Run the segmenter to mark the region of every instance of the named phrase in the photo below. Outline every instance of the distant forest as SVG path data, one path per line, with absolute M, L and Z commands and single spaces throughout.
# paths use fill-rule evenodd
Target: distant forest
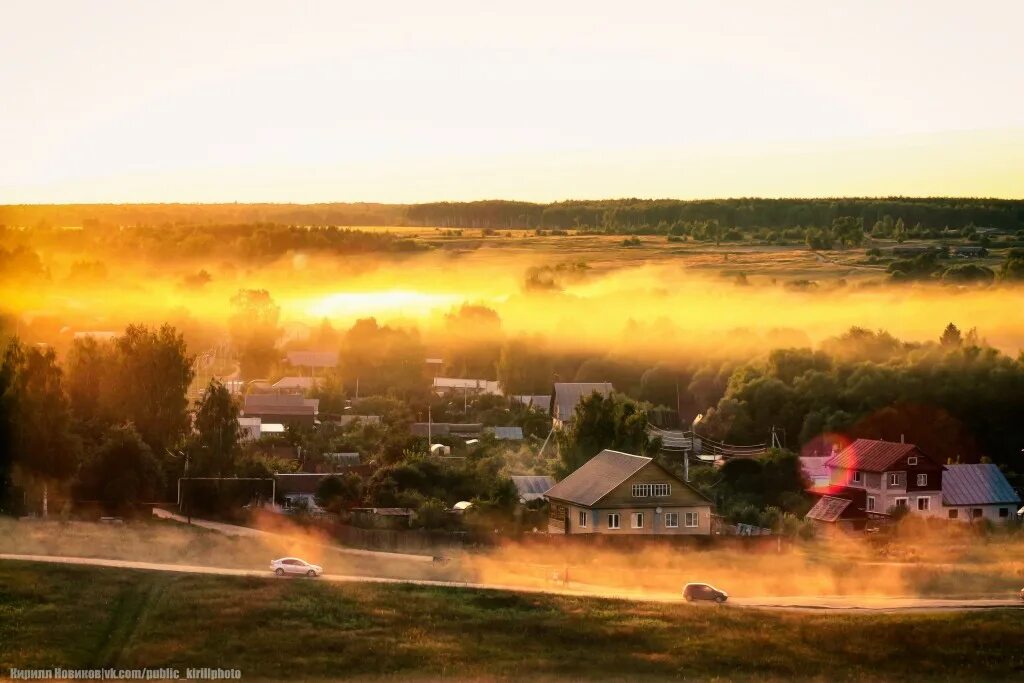
M 791 199 L 648 200 L 634 199 L 569 201 L 546 204 L 498 200 L 415 204 L 338 203 L 306 204 L 126 204 L 14 205 L 0 206 L 0 224 L 12 227 L 70 227 L 179 226 L 269 224 L 305 226 L 410 226 L 494 229 L 571 229 L 607 232 L 641 232 L 667 226 L 714 221 L 726 229 L 827 227 L 840 217 L 860 218 L 867 227 L 886 217 L 926 229 L 960 228 L 970 225 L 1012 231 L 1024 229 L 1024 200 L 890 197 L 883 198 Z

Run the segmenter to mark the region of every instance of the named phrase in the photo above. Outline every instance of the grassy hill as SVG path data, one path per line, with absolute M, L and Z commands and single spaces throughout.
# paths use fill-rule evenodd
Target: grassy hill
M 536 679 L 787 679 L 856 680 L 867 679 L 1018 680 L 1024 672 L 1024 656 L 1019 646 L 1024 610 L 1005 610 L 953 613 L 878 614 L 784 613 L 704 606 L 645 604 L 608 600 L 392 585 L 342 585 L 309 580 L 214 577 L 0 562 L 0 669 L 44 667 L 214 667 L 242 669 L 243 679 L 417 678 Z

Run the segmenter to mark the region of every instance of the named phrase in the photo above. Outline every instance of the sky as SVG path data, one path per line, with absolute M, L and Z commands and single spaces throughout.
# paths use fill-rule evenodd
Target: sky
M 1016 0 L 840 3 L 801 0 L 516 2 L 497 10 L 478 0 L 417 2 L 170 2 L 40 0 L 6 4 L 0 12 L 0 203 L 277 201 L 284 202 L 355 201 L 406 202 L 500 198 L 540 201 L 610 197 L 838 196 L 929 195 L 1024 197 L 1024 44 L 1020 39 L 1024 4 Z

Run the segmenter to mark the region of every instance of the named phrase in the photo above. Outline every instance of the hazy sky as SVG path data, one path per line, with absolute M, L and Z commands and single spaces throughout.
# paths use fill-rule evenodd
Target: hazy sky
M 670 197 L 894 194 L 1024 197 L 1024 1 L 872 1 L 560 2 L 363 2 L 69 1 L 5 2 L 0 14 L 0 203 L 131 201 L 413 201 L 502 197 L 539 200 L 610 196 Z

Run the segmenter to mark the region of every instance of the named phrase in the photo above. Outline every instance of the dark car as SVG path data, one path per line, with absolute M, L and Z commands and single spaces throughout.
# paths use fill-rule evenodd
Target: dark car
M 687 583 L 683 589 L 683 596 L 689 602 L 700 600 L 713 601 L 717 603 L 724 603 L 728 598 L 728 594 L 708 584 L 702 583 Z

